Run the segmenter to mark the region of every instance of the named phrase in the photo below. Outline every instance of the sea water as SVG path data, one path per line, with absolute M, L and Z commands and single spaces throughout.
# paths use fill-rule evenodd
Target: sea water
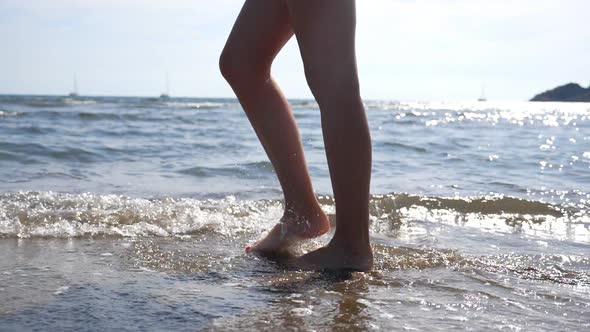
M 277 264 L 245 254 L 244 247 L 262 236 L 282 215 L 281 191 L 274 171 L 238 103 L 232 99 L 167 99 L 100 97 L 0 96 L 0 330 L 351 330 L 433 330 L 580 331 L 590 329 L 590 103 L 421 102 L 365 101 L 373 140 L 370 223 L 375 263 L 373 272 L 345 274 L 287 271 Z M 323 210 L 332 217 L 335 212 L 323 144 L 318 105 L 311 101 L 295 100 L 291 103 L 299 126 L 311 176 Z M 301 246 L 300 252 L 311 250 L 330 240 L 331 233 Z

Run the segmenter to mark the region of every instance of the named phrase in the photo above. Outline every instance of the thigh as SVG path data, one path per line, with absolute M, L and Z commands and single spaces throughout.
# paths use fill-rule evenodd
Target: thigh
M 247 64 L 251 66 L 270 66 L 275 57 L 281 49 L 293 34 L 288 8 L 284 0 L 246 0 L 244 5 L 234 25 L 224 48 L 222 56 L 229 58 L 231 62 L 242 65 Z
M 356 21 L 355 0 L 287 0 L 288 7 L 294 31 L 296 36 L 303 56 L 306 57 L 311 56 L 323 58 L 333 57 L 336 61 L 338 56 L 347 56 L 354 55 L 354 40 Z
M 355 0 L 287 0 L 292 24 L 298 43 L 305 68 L 307 78 L 312 90 L 326 90 L 345 83 L 350 89 L 358 85 L 355 50 L 355 33 L 356 23 Z

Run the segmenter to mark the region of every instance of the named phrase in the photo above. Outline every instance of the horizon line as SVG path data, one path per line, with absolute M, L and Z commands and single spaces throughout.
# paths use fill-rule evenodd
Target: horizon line
M 53 97 L 76 98 L 135 98 L 160 99 L 160 95 L 112 95 L 90 94 L 87 95 L 78 93 L 76 97 L 69 96 L 68 94 L 48 94 L 34 93 L 30 94 L 22 93 L 0 93 L 0 97 L 12 97 L 10 96 L 24 97 L 28 96 L 35 97 Z M 502 99 L 490 100 L 489 98 L 485 101 L 478 101 L 477 98 L 471 99 L 438 99 L 392 98 L 388 99 L 380 98 L 362 98 L 363 100 L 374 101 L 387 101 L 391 102 L 395 101 L 402 102 L 479 102 L 483 103 L 488 102 L 532 102 L 531 100 L 515 99 Z M 232 99 L 238 101 L 235 96 L 230 97 L 216 96 L 172 96 L 168 99 Z M 314 97 L 287 97 L 288 100 L 292 100 L 315 101 Z

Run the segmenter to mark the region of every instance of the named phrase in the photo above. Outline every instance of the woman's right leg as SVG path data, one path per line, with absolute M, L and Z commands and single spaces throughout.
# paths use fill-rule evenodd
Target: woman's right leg
M 270 74 L 271 65 L 277 54 L 293 34 L 287 6 L 284 0 L 247 0 L 242 8 L 222 53 L 220 60 L 220 68 L 223 75 L 232 87 L 273 165 L 284 193 L 285 203 L 285 211 L 280 223 L 262 240 L 253 245 L 252 250 L 272 254 L 283 251 L 298 240 L 316 237 L 329 231 L 329 223 L 316 199 L 308 172 L 299 134 L 296 124 L 287 101 Z
M 287 0 L 294 29 L 300 49 L 309 85 L 319 105 L 326 152 L 336 207 L 336 228 L 334 236 L 330 243 L 324 247 L 306 254 L 296 260 L 295 266 L 305 269 L 348 269 L 366 271 L 372 269 L 373 259 L 369 234 L 369 196 L 372 156 L 370 134 L 366 116 L 360 93 L 355 51 L 355 37 L 356 21 L 355 0 Z

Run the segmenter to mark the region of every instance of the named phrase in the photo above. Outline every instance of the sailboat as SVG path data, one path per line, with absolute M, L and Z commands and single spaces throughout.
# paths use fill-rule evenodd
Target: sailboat
M 485 85 L 482 85 L 482 88 L 480 97 L 478 99 L 479 102 L 483 102 L 487 101 L 487 98 L 485 96 Z
M 75 98 L 79 97 L 78 90 L 78 85 L 77 78 L 75 75 L 73 78 L 73 91 L 69 93 L 68 97 Z
M 167 72 L 166 75 L 166 88 L 165 92 L 164 92 L 160 95 L 160 99 L 170 99 L 170 92 L 169 94 L 170 89 L 169 82 L 169 77 Z

